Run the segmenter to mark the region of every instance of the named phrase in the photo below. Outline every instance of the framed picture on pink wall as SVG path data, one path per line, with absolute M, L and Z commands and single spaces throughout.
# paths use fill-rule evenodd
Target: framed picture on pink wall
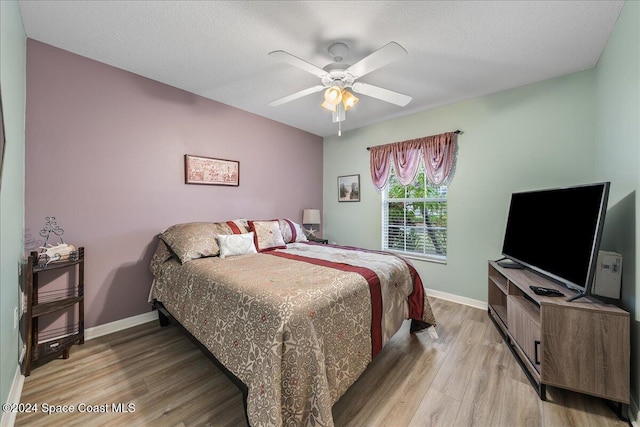
M 237 161 L 200 156 L 185 154 L 184 160 L 185 162 L 185 184 L 219 185 L 228 186 L 239 186 L 239 161 Z

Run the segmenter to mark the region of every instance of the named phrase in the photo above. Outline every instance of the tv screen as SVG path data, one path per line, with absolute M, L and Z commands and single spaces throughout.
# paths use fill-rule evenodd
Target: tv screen
M 571 288 L 587 294 L 594 276 L 601 235 L 606 211 L 610 182 L 569 187 L 512 193 L 502 252 L 504 256 L 516 262 L 539 272 Z

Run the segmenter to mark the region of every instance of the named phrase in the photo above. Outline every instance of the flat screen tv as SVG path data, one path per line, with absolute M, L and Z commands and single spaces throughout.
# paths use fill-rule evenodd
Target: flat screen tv
M 578 292 L 571 300 L 589 294 L 594 276 L 607 206 L 610 182 L 604 182 L 585 185 L 512 193 L 502 251 L 503 256 L 521 265 L 536 271 Z

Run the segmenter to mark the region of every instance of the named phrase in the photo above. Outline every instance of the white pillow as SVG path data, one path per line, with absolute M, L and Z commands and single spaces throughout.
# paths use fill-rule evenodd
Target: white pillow
M 220 253 L 219 257 L 223 259 L 229 256 L 249 254 L 257 252 L 254 242 L 254 232 L 249 232 L 249 233 L 226 235 L 221 234 L 216 236 L 220 249 Z

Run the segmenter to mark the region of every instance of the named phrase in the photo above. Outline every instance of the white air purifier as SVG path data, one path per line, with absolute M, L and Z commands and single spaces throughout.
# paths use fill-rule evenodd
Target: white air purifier
M 620 299 L 622 264 L 623 255 L 613 252 L 603 251 L 599 251 L 598 256 L 595 277 L 591 293 L 598 296 L 616 299 Z

